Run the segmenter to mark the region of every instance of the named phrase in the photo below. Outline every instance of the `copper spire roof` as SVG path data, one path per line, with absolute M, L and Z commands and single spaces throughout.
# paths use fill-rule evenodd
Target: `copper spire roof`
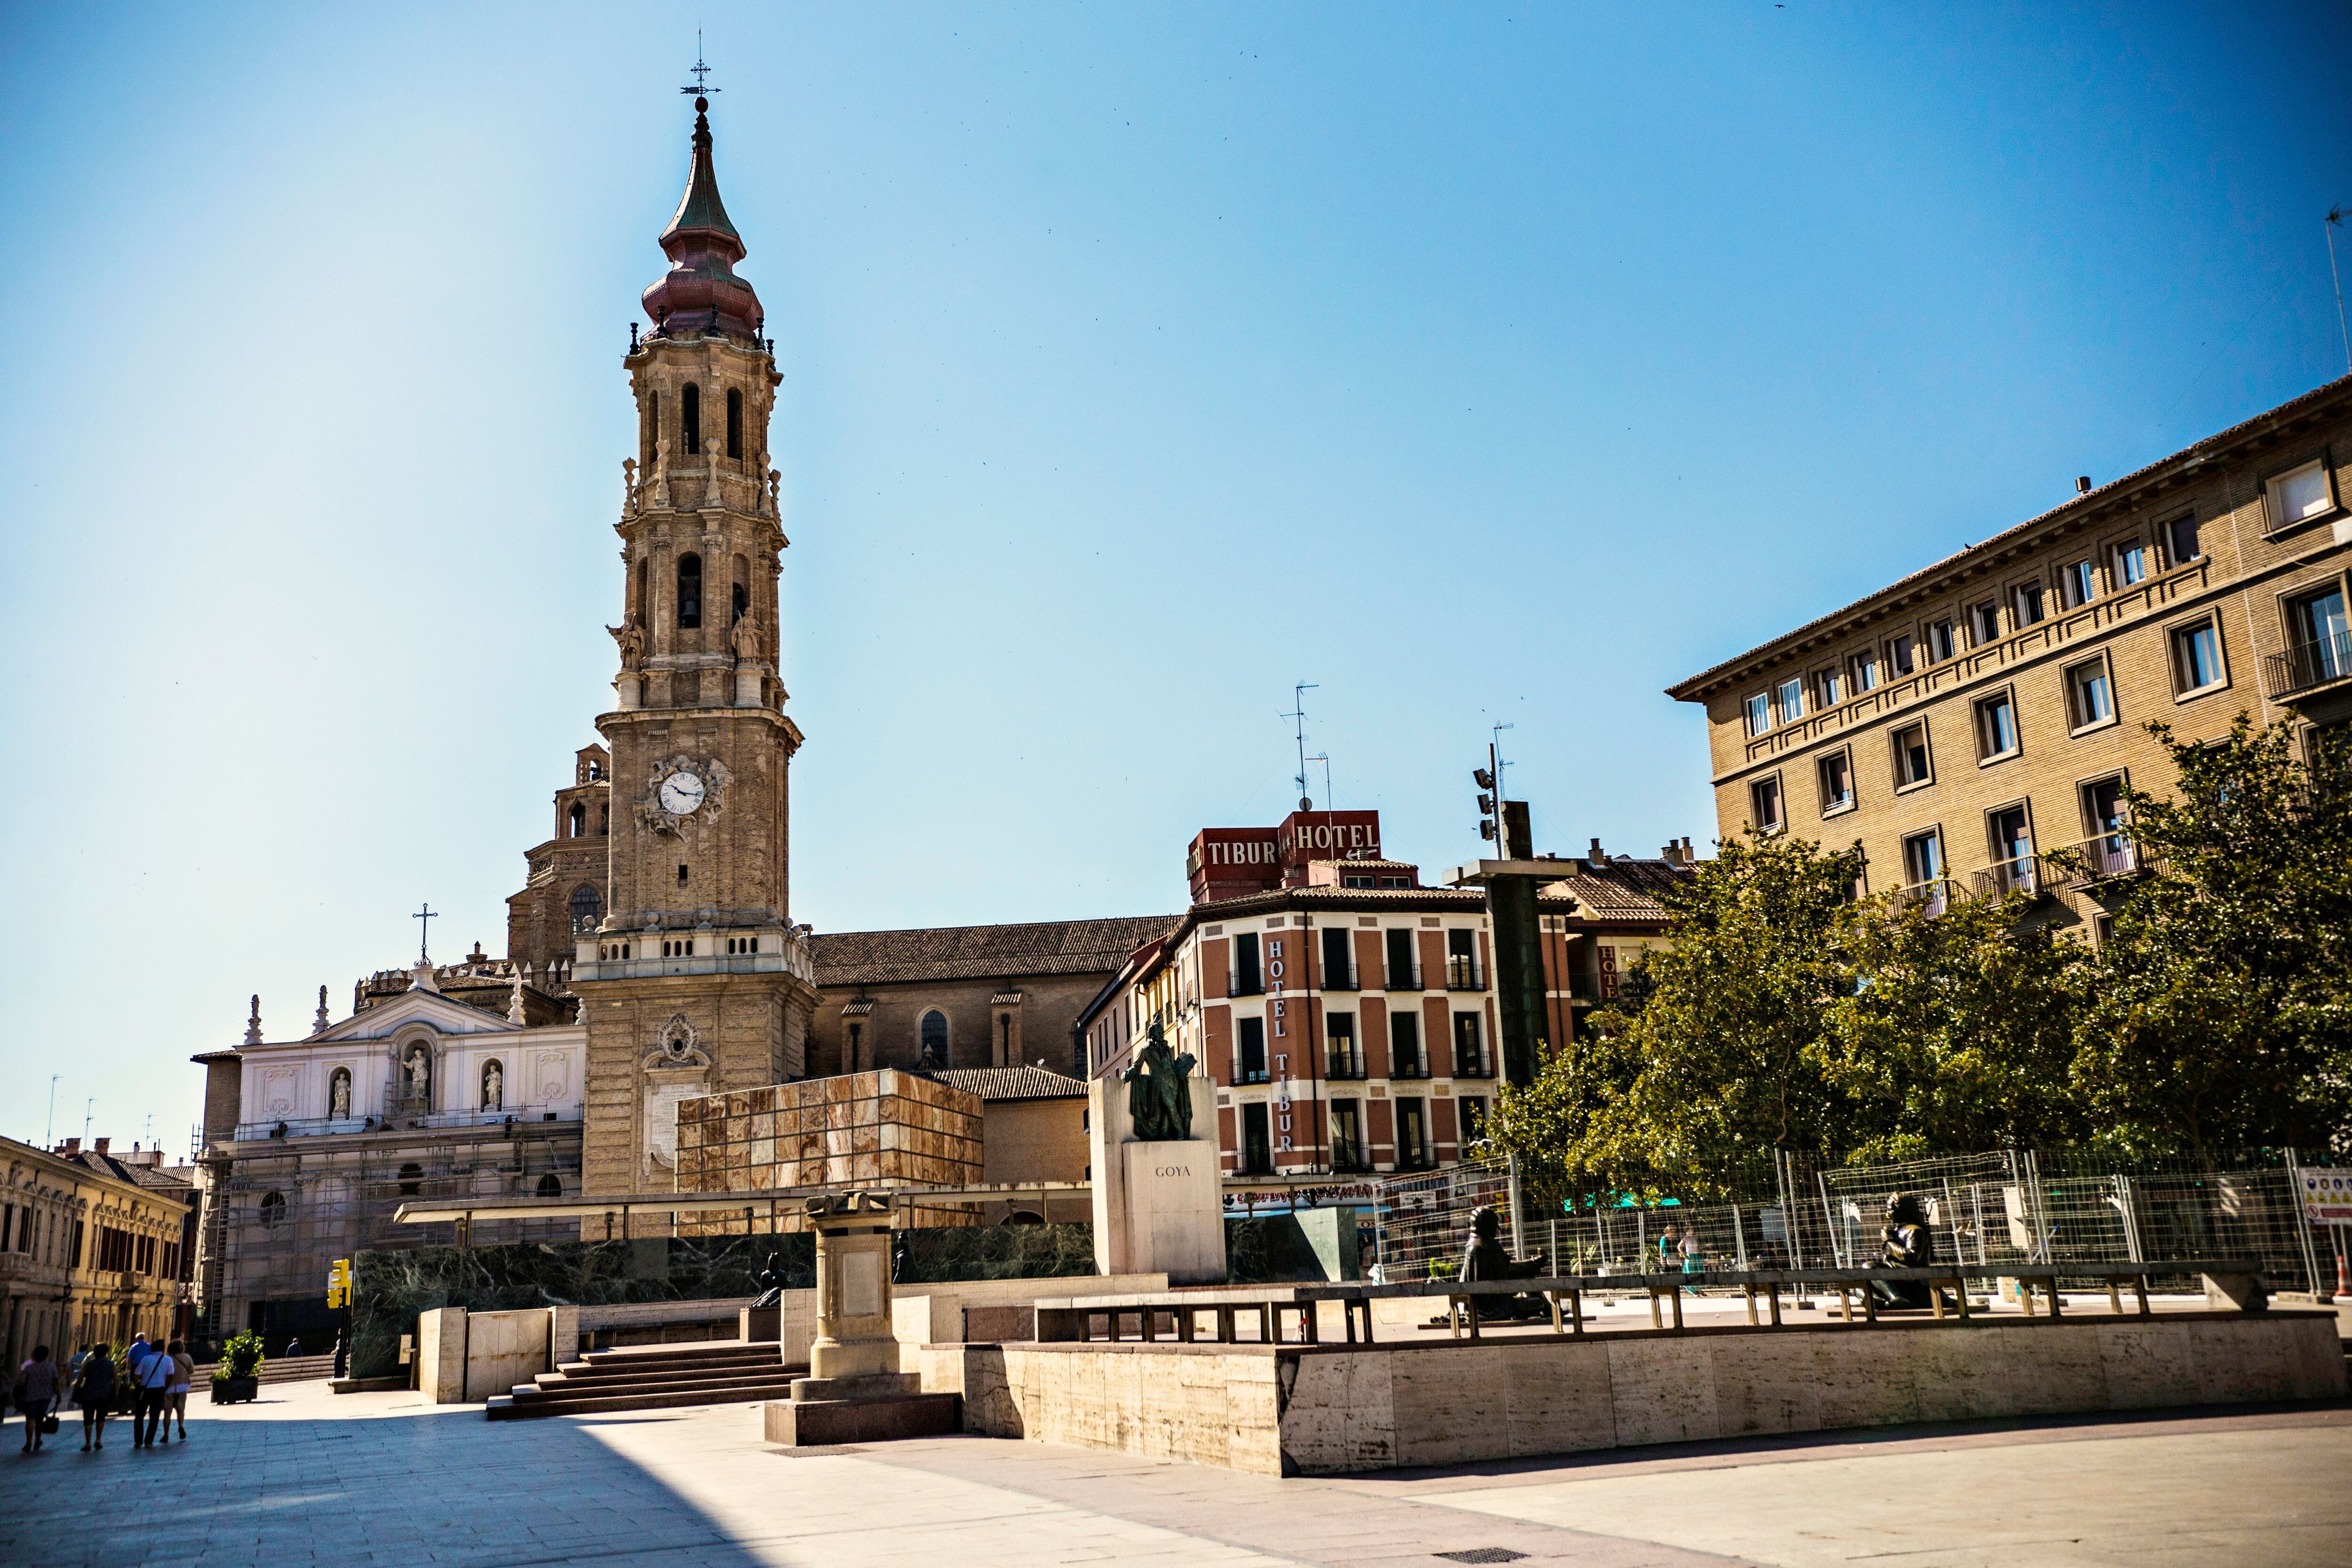
M 688 182 L 678 208 L 658 240 L 672 264 L 668 271 L 643 293 L 643 305 L 656 325 L 656 335 L 674 337 L 712 332 L 757 342 L 764 315 L 753 287 L 731 269 L 748 252 L 724 208 L 716 180 L 706 98 L 698 97 Z

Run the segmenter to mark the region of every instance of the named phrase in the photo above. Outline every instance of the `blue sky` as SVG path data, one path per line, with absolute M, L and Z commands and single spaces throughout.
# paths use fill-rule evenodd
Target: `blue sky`
M 634 422 L 618 359 L 683 176 L 695 27 L 707 28 L 720 178 L 785 371 L 773 443 L 786 477 L 785 674 L 808 744 L 794 769 L 793 915 L 826 929 L 1152 913 L 1181 905 L 1183 844 L 1198 826 L 1274 822 L 1292 795 L 1291 683 L 1311 681 L 1309 748 L 1329 753 L 1335 802 L 1381 810 L 1390 851 L 1436 870 L 1475 849 L 1468 771 L 1498 721 L 1543 849 L 1642 851 L 1713 831 L 1701 718 L 1660 688 L 1904 572 L 2345 371 L 2320 217 L 2352 194 L 2351 26 L 2340 6 L 1853 9 L 1792 3 L 1685 7 L 1361 6 L 9 7 L 0 63 L 0 253 L 10 285 L 0 416 L 6 487 L 0 729 L 28 797 L 0 821 L 11 927 L 0 952 L 0 1133 L 38 1138 L 57 1073 L 57 1131 L 184 1141 L 201 1099 L 190 1052 L 235 1043 L 253 991 L 273 1038 L 301 1032 L 320 982 L 345 1010 L 354 977 L 414 954 L 419 901 L 436 908 L 436 956 L 503 949 L 504 903 L 609 690 L 620 575 L 611 532 Z

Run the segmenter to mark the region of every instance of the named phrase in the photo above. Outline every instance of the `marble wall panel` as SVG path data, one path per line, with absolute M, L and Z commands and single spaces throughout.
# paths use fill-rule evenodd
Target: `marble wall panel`
M 1708 1341 L 1720 1430 L 1725 1437 L 1810 1431 L 1822 1427 L 1822 1396 L 1812 1334 L 1800 1336 L 1765 1335 L 1715 1338 Z
M 1446 1464 L 1495 1456 L 1497 1417 L 1508 1406 L 1500 1348 L 1481 1345 L 1397 1351 L 1390 1354 L 1396 1463 L 1413 1466 Z
M 1580 1452 L 1614 1446 L 1615 1418 L 1608 1351 L 1599 1344 L 1573 1343 L 1498 1347 L 1505 1389 L 1508 1452 L 1515 1457 Z
M 1291 1364 L 1297 1370 L 1282 1404 L 1281 1449 L 1297 1469 L 1311 1474 L 1387 1468 L 1398 1463 L 1391 1356 L 1342 1354 L 1302 1354 Z
M 1918 1406 L 1905 1333 L 1832 1330 L 1811 1333 L 1820 1391 L 1821 1429 L 1896 1424 L 1918 1420 Z
M 2095 1329 L 2110 1408 L 2122 1409 L 2159 1407 L 2182 1403 L 2181 1390 L 2197 1386 L 2189 1333 L 2180 1325 L 2152 1319 L 2100 1322 Z

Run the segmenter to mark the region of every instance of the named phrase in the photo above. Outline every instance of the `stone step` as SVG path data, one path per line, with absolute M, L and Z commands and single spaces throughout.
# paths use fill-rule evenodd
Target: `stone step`
M 559 1374 L 537 1374 L 531 1383 L 514 1385 L 515 1391 L 545 1395 L 586 1390 L 626 1391 L 706 1384 L 714 1385 L 771 1381 L 779 1376 L 805 1376 L 806 1369 L 787 1367 L 779 1363 L 759 1367 L 734 1369 L 688 1369 L 625 1374 L 606 1374 L 574 1376 Z
M 774 1362 L 781 1360 L 780 1348 L 774 1343 L 670 1353 L 604 1351 L 591 1352 L 578 1358 L 576 1364 L 591 1367 L 631 1367 L 670 1364 L 705 1365 Z
M 717 1404 L 754 1403 L 790 1397 L 791 1375 L 772 1379 L 720 1385 L 698 1384 L 652 1391 L 583 1390 L 560 1396 L 518 1390 L 515 1395 L 492 1396 L 486 1404 L 486 1416 L 492 1420 L 510 1420 L 626 1410 L 670 1408 Z

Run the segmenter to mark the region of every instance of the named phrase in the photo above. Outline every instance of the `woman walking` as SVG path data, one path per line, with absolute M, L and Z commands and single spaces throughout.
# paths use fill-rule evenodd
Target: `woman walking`
M 36 1346 L 30 1358 L 21 1365 L 15 1391 L 16 1400 L 26 1421 L 25 1453 L 39 1452 L 43 1445 L 43 1423 L 56 1399 L 58 1372 L 47 1345 Z
M 170 1408 L 169 1415 L 176 1417 L 180 1437 L 184 1442 L 187 1437 L 184 1421 L 186 1404 L 192 1385 L 194 1363 L 181 1341 L 172 1341 L 168 1350 L 176 1366 L 168 1392 Z
M 104 1424 L 115 1392 L 116 1370 L 104 1343 L 90 1346 L 74 1391 L 84 1418 L 83 1451 L 102 1450 Z

